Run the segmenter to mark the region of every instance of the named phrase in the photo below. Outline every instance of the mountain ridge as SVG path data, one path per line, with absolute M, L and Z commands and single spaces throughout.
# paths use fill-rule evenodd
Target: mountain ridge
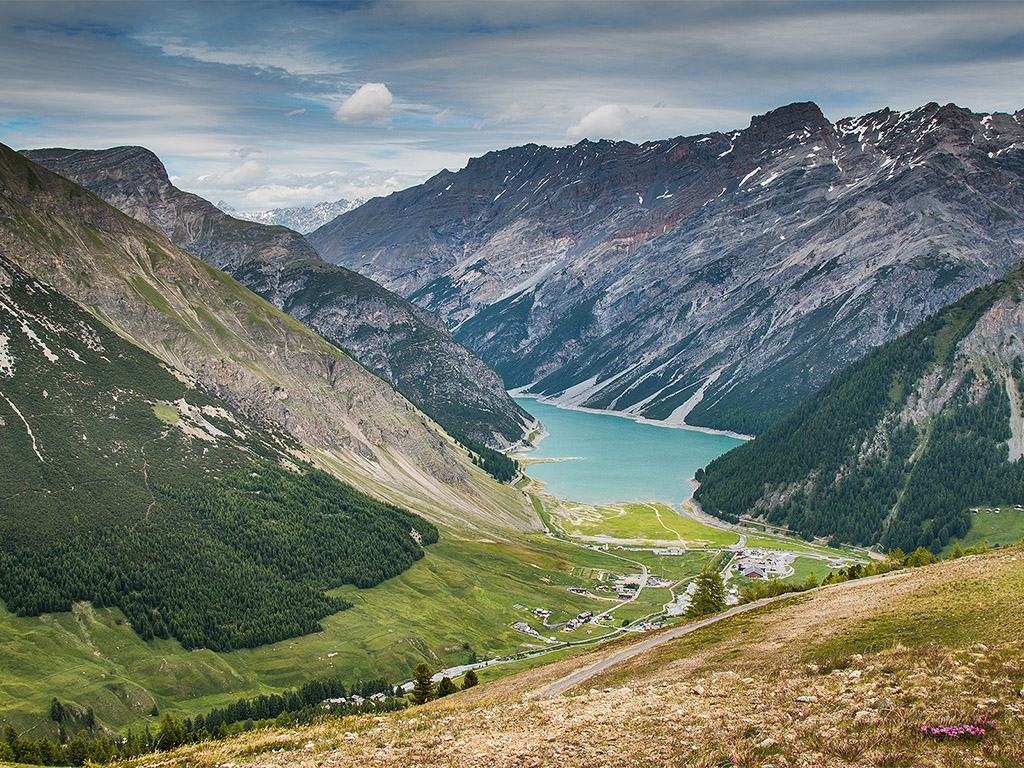
M 222 201 L 217 202 L 216 207 L 235 218 L 251 221 L 267 225 L 276 225 L 283 226 L 303 234 L 310 232 L 341 214 L 360 206 L 365 200 L 361 199 L 355 200 L 340 199 L 333 202 L 322 201 L 311 206 L 300 206 L 276 208 L 263 211 L 239 211 Z
M 734 520 L 749 516 L 788 526 L 804 536 L 834 537 L 845 542 L 911 550 L 921 545 L 937 553 L 953 540 L 964 536 L 972 524 L 972 508 L 1024 504 L 1024 463 L 1020 462 L 1024 437 L 1020 391 L 1024 388 L 1024 271 L 1018 268 L 998 281 L 975 290 L 900 337 L 876 348 L 833 378 L 787 416 L 757 438 L 710 463 L 698 477 L 701 483 L 694 496 L 706 511 Z
M 365 277 L 323 261 L 301 235 L 283 227 L 272 227 L 231 217 L 204 199 L 173 187 L 160 159 L 146 148 L 126 146 L 103 150 L 54 149 L 25 151 L 21 154 L 85 186 L 110 204 L 162 233 L 178 246 L 229 274 L 271 303 L 335 343 L 394 386 L 454 434 L 500 449 L 519 442 L 525 435 L 525 425 L 532 421 L 506 394 L 502 380 L 479 359 L 451 337 L 438 318 L 378 286 Z
M 981 114 L 933 103 L 902 113 L 885 110 L 832 123 L 809 101 L 755 116 L 747 129 L 636 144 L 604 141 L 554 149 L 531 145 L 488 153 L 455 173 L 443 172 L 419 186 L 368 202 L 308 235 L 324 258 L 357 270 L 443 316 L 455 336 L 500 371 L 508 385 L 570 405 L 607 409 L 655 419 L 755 434 L 783 415 L 846 364 L 973 289 L 999 277 L 1015 264 L 1024 241 L 1024 128 L 1014 114 Z
M 249 419 L 274 423 L 302 443 L 306 459 L 383 500 L 414 510 L 457 530 L 472 529 L 532 528 L 535 524 L 521 499 L 483 476 L 466 455 L 407 400 L 364 367 L 292 318 L 251 293 L 234 279 L 172 245 L 163 236 L 67 180 L 0 145 L 0 175 L 4 193 L 0 232 L 6 255 L 36 277 L 63 291 L 120 333 L 221 398 Z

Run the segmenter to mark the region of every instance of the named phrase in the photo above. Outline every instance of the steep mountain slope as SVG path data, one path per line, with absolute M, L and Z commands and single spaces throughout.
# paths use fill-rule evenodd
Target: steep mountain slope
M 908 330 L 934 311 L 1008 271 L 1019 257 L 1024 237 L 1024 129 L 1021 113 L 985 115 L 934 103 L 903 114 L 888 109 L 831 124 L 811 102 L 756 116 L 745 130 L 635 144 L 605 141 L 555 149 L 531 145 L 486 154 L 456 173 L 443 172 L 417 187 L 370 201 L 308 235 L 325 259 L 351 267 L 441 315 L 461 340 L 502 373 L 507 384 L 573 404 L 704 426 L 758 433 L 834 374 L 873 347 Z
M 0 480 L 0 597 L 8 609 L 27 616 L 71 609 L 73 600 L 120 607 L 142 639 L 173 636 L 190 648 L 202 646 L 220 650 L 256 645 L 320 629 L 318 620 L 351 604 L 325 595 L 323 590 L 348 584 L 370 587 L 402 572 L 423 555 L 420 544 L 437 542 L 437 530 L 425 520 L 356 492 L 325 473 L 295 466 L 298 444 L 277 430 L 260 428 L 216 398 L 188 386 L 151 355 L 123 339 L 68 298 L 26 275 L 20 268 L 0 256 L 0 453 L 4 468 Z
M 340 215 L 358 207 L 364 200 L 351 201 L 342 199 L 332 202 L 321 202 L 312 206 L 279 208 L 256 212 L 240 212 L 222 202 L 217 204 L 218 208 L 236 218 L 268 225 L 283 226 L 303 234 L 309 233 Z
M 301 236 L 291 230 L 233 219 L 205 200 L 171 186 L 161 161 L 142 147 L 121 147 L 102 151 L 52 149 L 23 152 L 34 161 L 82 185 L 122 211 L 162 232 L 175 244 L 236 278 L 250 289 L 350 353 L 362 363 L 387 380 L 452 433 L 502 449 L 524 438 L 524 424 L 532 421 L 507 395 L 500 377 L 448 334 L 440 320 L 360 275 L 323 261 Z
M 962 537 L 971 525 L 973 507 L 1024 503 L 1024 426 L 1020 393 L 1024 390 L 1024 272 L 1017 270 L 991 285 L 976 290 L 901 337 L 882 346 L 836 376 L 789 415 L 752 441 L 716 459 L 707 467 L 695 496 L 707 511 L 732 518 L 747 514 L 788 526 L 808 536 L 833 536 L 842 541 L 910 550 L 923 545 L 937 553 L 954 537 Z
M 72 183 L 0 145 L 0 244 L 6 257 L 31 275 L 75 299 L 120 333 L 217 396 L 249 420 L 277 424 L 303 445 L 303 456 L 379 498 L 428 514 L 432 519 L 461 529 L 532 528 L 533 516 L 514 492 L 489 481 L 467 456 L 404 398 L 352 359 L 227 276 L 167 242 L 160 234 L 128 217 Z

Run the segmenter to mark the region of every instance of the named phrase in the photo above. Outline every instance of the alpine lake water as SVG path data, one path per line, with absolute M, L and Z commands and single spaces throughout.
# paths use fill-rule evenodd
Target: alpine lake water
M 689 497 L 692 490 L 687 481 L 702 466 L 745 441 L 736 437 L 644 423 L 615 415 L 564 409 L 529 398 L 516 397 L 514 401 L 543 423 L 548 433 L 540 442 L 537 449 L 526 454 L 530 459 L 566 459 L 527 466 L 527 474 L 546 483 L 545 491 L 560 498 L 592 504 L 608 504 L 618 502 L 664 502 L 676 506 Z

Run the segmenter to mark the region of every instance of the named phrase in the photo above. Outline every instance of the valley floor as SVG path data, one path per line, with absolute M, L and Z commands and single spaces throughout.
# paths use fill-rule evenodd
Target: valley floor
M 855 581 L 800 595 L 721 622 L 638 655 L 562 695 L 546 698 L 545 691 L 554 683 L 626 647 L 628 641 L 504 678 L 423 706 L 390 715 L 330 720 L 308 729 L 256 731 L 222 743 L 193 746 L 140 761 L 142 765 L 303 768 L 310 766 L 416 766 L 444 768 L 575 766 L 836 766 L 1024 766 L 1024 605 L 1024 550 L 1020 546 L 865 581 Z M 980 723 L 985 735 L 962 738 L 934 735 L 922 729 Z

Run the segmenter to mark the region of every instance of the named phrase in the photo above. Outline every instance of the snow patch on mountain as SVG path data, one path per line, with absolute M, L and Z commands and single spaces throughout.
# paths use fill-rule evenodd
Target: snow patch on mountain
M 244 212 L 236 210 L 222 201 L 218 204 L 218 208 L 236 218 L 268 225 L 284 226 L 303 234 L 311 232 L 342 214 L 352 210 L 366 201 L 362 199 L 351 201 L 343 199 L 332 202 L 321 202 L 312 206 L 279 208 L 263 211 Z

